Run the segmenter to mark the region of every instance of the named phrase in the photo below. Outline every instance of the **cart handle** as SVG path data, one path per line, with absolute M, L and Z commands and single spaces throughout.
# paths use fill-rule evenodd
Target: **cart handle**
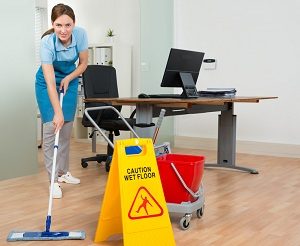
M 105 140 L 107 141 L 111 148 L 112 147 L 114 150 L 114 145 L 100 128 L 92 118 L 89 114 L 88 112 L 91 111 L 107 109 L 110 109 L 116 112 L 126 125 L 129 129 L 135 136 L 137 138 L 139 138 L 137 134 L 134 130 L 129 124 L 126 120 L 117 109 L 112 106 L 98 106 L 100 107 L 96 107 L 86 108 L 84 112 L 86 116 L 94 126 L 100 133 Z
M 197 192 L 193 192 L 186 184 L 179 173 L 174 164 L 175 163 L 171 163 L 171 166 L 179 179 L 186 190 L 195 198 L 201 197 L 200 196 L 201 194 L 199 189 Z

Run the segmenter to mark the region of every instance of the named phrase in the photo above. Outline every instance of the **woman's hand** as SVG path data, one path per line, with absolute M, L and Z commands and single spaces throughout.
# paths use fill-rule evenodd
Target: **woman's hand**
M 70 81 L 69 77 L 67 75 L 65 78 L 61 80 L 60 86 L 59 90 L 63 90 L 62 89 L 64 90 L 64 94 L 66 94 Z
M 56 113 L 54 114 L 53 123 L 55 130 L 55 134 L 61 129 L 64 123 L 64 117 L 62 112 L 58 112 L 60 113 Z

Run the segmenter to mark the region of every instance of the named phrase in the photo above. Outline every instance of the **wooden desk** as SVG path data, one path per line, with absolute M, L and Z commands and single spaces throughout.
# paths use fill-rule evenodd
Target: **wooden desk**
M 218 143 L 217 164 L 205 164 L 206 167 L 214 167 L 229 168 L 249 172 L 252 174 L 258 174 L 257 170 L 245 167 L 235 165 L 236 157 L 236 115 L 234 115 L 234 103 L 257 103 L 261 100 L 270 99 L 275 99 L 278 97 L 266 97 L 252 96 L 250 97 L 239 97 L 217 98 L 212 98 L 202 97 L 194 99 L 156 98 L 97 98 L 85 99 L 85 102 L 108 102 L 115 106 L 118 105 L 127 105 L 136 106 L 136 119 L 137 123 L 144 123 L 149 124 L 152 122 L 152 118 L 158 116 L 161 109 L 164 108 L 166 112 L 165 116 L 171 116 L 189 114 L 194 114 L 220 111 L 221 112 L 218 118 Z M 140 137 L 152 137 L 152 132 L 147 128 L 136 129 L 136 130 Z

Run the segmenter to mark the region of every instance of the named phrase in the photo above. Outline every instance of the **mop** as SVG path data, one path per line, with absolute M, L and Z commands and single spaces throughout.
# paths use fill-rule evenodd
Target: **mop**
M 60 131 L 58 131 L 55 136 L 54 150 L 53 161 L 50 190 L 49 200 L 48 213 L 46 218 L 45 231 L 39 232 L 14 231 L 10 232 L 7 238 L 7 241 L 35 241 L 58 240 L 65 240 L 85 239 L 85 231 L 62 231 L 56 232 L 50 231 L 51 223 L 52 202 L 53 200 L 52 196 L 53 192 L 55 172 L 56 168 L 56 160 L 58 148 L 59 135 Z M 64 93 L 62 89 L 60 92 L 60 105 L 62 108 L 63 98 Z

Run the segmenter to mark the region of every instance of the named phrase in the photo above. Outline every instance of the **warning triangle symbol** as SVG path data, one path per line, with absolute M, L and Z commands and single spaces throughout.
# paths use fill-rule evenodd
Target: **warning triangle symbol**
M 163 214 L 163 210 L 161 206 L 156 200 L 152 194 L 144 187 L 143 186 L 139 188 L 135 197 L 128 213 L 128 217 L 133 220 L 146 218 L 162 216 Z

